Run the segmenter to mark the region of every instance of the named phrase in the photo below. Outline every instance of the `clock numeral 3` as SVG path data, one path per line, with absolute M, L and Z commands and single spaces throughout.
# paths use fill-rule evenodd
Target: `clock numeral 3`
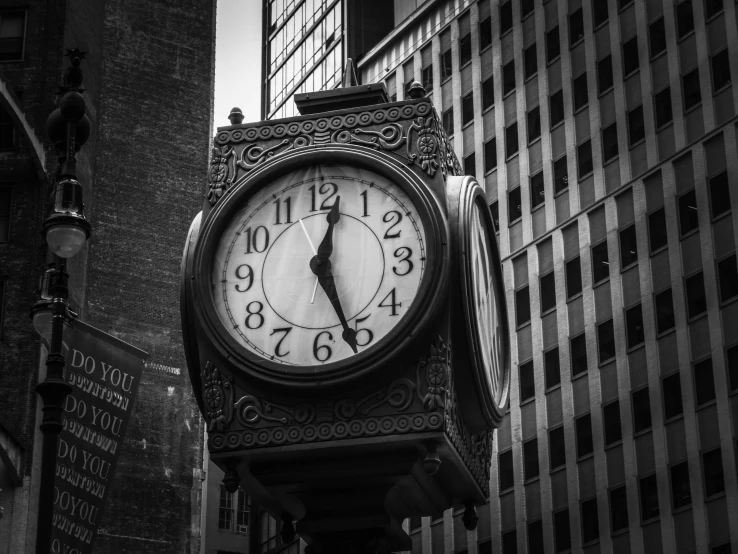
M 327 335 L 329 341 L 333 341 L 333 337 L 331 333 L 327 331 L 321 331 L 315 338 L 313 346 L 313 354 L 316 359 L 321 362 L 327 361 L 332 355 L 332 349 L 327 345 L 317 345 L 322 335 Z
M 366 346 L 372 342 L 374 337 L 373 333 L 370 329 L 366 328 L 359 328 L 359 324 L 368 319 L 372 314 L 368 314 L 365 318 L 357 318 L 355 322 L 356 340 L 356 344 L 362 347 Z M 364 343 L 359 340 L 359 335 L 364 331 L 367 335 L 367 339 Z
M 252 301 L 247 305 L 246 310 L 248 314 L 245 320 L 245 324 L 247 328 L 252 329 L 258 329 L 263 325 L 264 321 L 264 316 L 260 313 L 263 309 L 263 304 L 258 301 Z M 258 318 L 258 324 L 256 325 L 251 324 L 254 317 Z M 252 306 L 256 305 L 257 307 L 252 310 Z
M 288 328 L 277 328 L 273 330 L 270 336 L 272 336 L 276 333 L 285 333 L 278 341 L 274 351 L 276 357 L 283 357 L 289 354 L 289 351 L 281 353 L 280 350 L 282 343 L 292 330 L 292 326 Z
M 246 264 L 242 264 L 236 268 L 235 274 L 237 279 L 248 279 L 247 284 L 244 289 L 239 288 L 239 284 L 236 284 L 235 289 L 239 292 L 246 292 L 252 287 L 254 278 L 253 271 L 250 265 Z M 242 275 L 242 268 L 246 268 L 247 273 L 244 275 Z
M 245 231 L 247 246 L 246 254 L 250 254 L 254 251 L 257 253 L 261 253 L 265 251 L 269 244 L 269 230 L 264 226 L 259 226 L 252 232 L 251 226 Z
M 281 211 L 282 200 L 278 197 L 273 204 L 276 208 L 275 220 L 275 224 L 278 225 L 282 224 L 280 216 L 281 216 Z M 284 199 L 285 210 L 286 212 L 286 218 L 284 223 L 292 223 L 291 218 L 291 199 L 292 198 L 288 197 Z
M 321 185 L 318 192 L 322 195 L 327 194 L 329 195 L 324 199 L 320 205 L 319 210 L 327 210 L 333 206 L 325 204 L 334 196 L 335 196 L 338 190 L 338 187 L 335 183 L 327 182 Z M 311 208 L 310 212 L 316 211 L 316 186 L 314 185 L 308 188 L 311 192 Z
M 390 292 L 378 305 L 380 307 L 391 308 L 391 316 L 398 316 L 397 308 L 402 306 L 402 304 L 396 301 L 396 290 L 394 287 Z M 389 303 L 384 303 L 388 300 L 389 298 Z
M 397 266 L 393 266 L 392 270 L 396 275 L 400 276 L 404 276 L 409 274 L 413 269 L 414 265 L 410 258 L 412 255 L 412 249 L 408 247 L 403 246 L 395 250 L 394 255 L 396 258 L 400 258 L 400 263 L 404 262 L 407 264 L 405 272 L 398 271 Z
M 392 223 L 385 233 L 384 236 L 385 239 L 395 238 L 399 238 L 401 231 L 399 230 L 396 232 L 392 232 L 395 227 L 400 224 L 403 218 L 402 213 L 395 210 L 391 210 L 383 215 L 383 221 L 386 223 Z

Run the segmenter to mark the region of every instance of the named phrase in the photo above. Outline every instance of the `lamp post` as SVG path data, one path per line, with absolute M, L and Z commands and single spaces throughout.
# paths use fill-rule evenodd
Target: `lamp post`
M 63 333 L 65 324 L 72 315 L 68 305 L 68 275 L 66 271 L 66 259 L 78 253 L 90 235 L 90 223 L 85 219 L 81 185 L 76 178 L 76 154 L 89 137 L 90 123 L 85 113 L 80 63 L 86 54 L 78 49 L 66 50 L 72 64 L 65 73 L 60 91 L 63 95 L 57 108 L 50 115 L 47 121 L 47 133 L 57 150 L 58 164 L 48 214 L 43 224 L 43 234 L 52 252 L 47 269 L 41 279 L 41 295 L 31 311 L 34 326 L 48 345 L 48 355 L 46 360 L 47 374 L 45 380 L 37 385 L 36 390 L 43 401 L 43 417 L 40 427 L 43 435 L 36 549 L 37 554 L 49 554 L 51 547 L 55 472 L 57 453 L 57 439 L 63 425 L 62 413 L 65 400 L 71 389 L 64 379 Z

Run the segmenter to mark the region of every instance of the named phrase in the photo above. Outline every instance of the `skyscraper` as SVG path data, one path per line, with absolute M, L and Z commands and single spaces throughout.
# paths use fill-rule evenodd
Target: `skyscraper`
M 461 0 L 406 2 L 393 3 L 393 27 L 356 61 L 360 84 L 384 81 L 391 99 L 403 100 L 410 83 L 418 80 L 431 96 L 466 170 L 484 184 L 498 228 L 512 331 L 512 385 L 509 412 L 495 436 L 489 505 L 481 510 L 478 529 L 467 533 L 459 513 L 406 522 L 416 552 L 729 552 L 738 550 L 738 475 L 736 471 L 738 420 L 738 272 L 735 261 L 738 238 L 738 93 L 730 78 L 738 73 L 738 29 L 735 3 L 725 0 Z M 282 95 L 288 104 L 264 111 L 269 118 L 297 114 L 289 105 L 291 92 L 317 90 L 316 83 L 296 79 Z M 280 5 L 274 21 L 288 21 L 296 6 Z M 270 29 L 264 40 L 268 46 L 280 31 Z M 273 51 L 266 47 L 265 64 L 272 64 Z M 324 9 L 336 9 L 352 2 L 334 2 Z M 352 26 L 343 26 L 344 41 L 351 36 Z

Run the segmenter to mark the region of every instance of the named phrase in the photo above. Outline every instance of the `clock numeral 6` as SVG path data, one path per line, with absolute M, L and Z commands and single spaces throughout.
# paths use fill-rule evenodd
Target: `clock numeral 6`
M 327 335 L 328 341 L 333 341 L 333 337 L 331 333 L 327 331 L 321 331 L 315 338 L 313 346 L 313 354 L 316 359 L 321 362 L 327 361 L 332 355 L 332 349 L 327 345 L 318 345 L 320 339 L 322 335 Z
M 328 196 L 324 199 L 320 205 L 319 210 L 327 210 L 331 208 L 333 204 L 327 205 L 330 199 L 335 196 L 338 190 L 338 186 L 335 183 L 327 182 L 320 186 L 318 191 L 321 195 L 328 194 Z M 316 211 L 316 184 L 308 188 L 311 193 L 311 207 L 310 212 Z
M 396 300 L 396 290 L 394 287 L 390 292 L 377 306 L 380 307 L 391 308 L 391 316 L 398 316 L 397 308 L 402 306 L 401 301 L 399 304 Z M 389 299 L 389 303 L 385 303 L 388 301 Z
M 248 314 L 245 320 L 245 324 L 247 328 L 252 329 L 258 329 L 263 325 L 264 321 L 264 316 L 260 313 L 263 309 L 263 304 L 258 301 L 252 301 L 247 305 L 246 310 Z M 252 325 L 252 318 L 258 318 L 258 325 Z M 255 309 L 251 307 L 256 306 Z
M 245 232 L 247 245 L 246 254 L 250 254 L 254 252 L 261 253 L 265 251 L 269 244 L 269 230 L 264 226 L 258 226 L 253 232 L 251 227 L 247 228 Z
M 276 333 L 284 333 L 277 343 L 275 350 L 275 356 L 279 357 L 283 357 L 289 354 L 289 351 L 281 353 L 280 354 L 280 350 L 282 343 L 292 330 L 292 326 L 288 328 L 277 328 L 273 330 L 270 336 L 272 336 Z
M 400 263 L 404 262 L 407 264 L 405 272 L 398 271 L 397 266 L 393 266 L 392 270 L 396 275 L 400 276 L 404 276 L 409 274 L 413 269 L 414 265 L 410 258 L 412 255 L 412 250 L 408 247 L 404 246 L 399 248 L 394 251 L 394 255 L 396 258 L 400 258 Z
M 362 347 L 366 346 L 372 342 L 374 337 L 373 333 L 370 329 L 366 328 L 359 328 L 359 324 L 368 319 L 372 314 L 368 314 L 365 318 L 357 318 L 355 322 L 356 340 L 356 344 Z M 364 331 L 367 335 L 367 339 L 364 343 L 359 340 L 359 335 Z
M 246 264 L 242 264 L 236 268 L 235 274 L 237 279 L 247 279 L 247 284 L 244 289 L 239 288 L 239 284 L 236 284 L 235 289 L 239 292 L 246 292 L 252 287 L 254 279 L 253 271 L 250 265 Z M 245 271 L 245 275 L 241 274 Z M 245 270 L 242 268 L 246 268 Z
M 394 232 L 393 231 L 394 228 L 402 222 L 403 216 L 401 212 L 395 210 L 391 210 L 384 214 L 383 219 L 384 223 L 392 223 L 385 233 L 384 236 L 385 239 L 396 238 L 400 237 L 401 230 Z

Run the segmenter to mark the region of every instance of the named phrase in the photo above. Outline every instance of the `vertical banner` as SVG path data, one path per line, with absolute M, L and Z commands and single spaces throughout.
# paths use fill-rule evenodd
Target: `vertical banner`
M 64 405 L 63 429 L 58 436 L 54 502 L 52 552 L 66 554 L 91 554 L 107 495 L 120 453 L 147 355 L 142 351 L 83 322 L 75 321 L 72 327 L 65 328 L 65 380 L 73 388 Z

